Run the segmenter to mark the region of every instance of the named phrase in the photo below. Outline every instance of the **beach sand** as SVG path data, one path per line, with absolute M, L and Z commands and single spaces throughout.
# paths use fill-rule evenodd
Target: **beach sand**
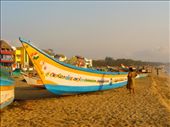
M 15 100 L 12 104 L 5 108 L 1 112 L 1 127 L 170 127 L 170 81 L 169 83 L 170 78 L 166 75 L 161 74 L 158 76 L 152 73 L 150 76 L 136 80 L 136 94 L 131 94 L 127 91 L 126 86 L 119 88 L 106 91 L 102 91 L 98 92 L 75 95 L 63 96 L 57 96 L 51 93 L 44 89 L 40 89 L 32 88 L 22 81 L 22 78 L 16 78 L 15 87 Z

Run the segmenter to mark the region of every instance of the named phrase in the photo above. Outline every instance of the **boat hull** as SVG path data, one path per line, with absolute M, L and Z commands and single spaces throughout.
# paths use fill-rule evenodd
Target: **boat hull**
M 42 82 L 39 78 L 31 77 L 24 75 L 23 76 L 29 86 L 30 84 L 31 87 L 38 88 L 45 88 L 44 84 Z
M 147 72 L 145 75 L 145 73 L 141 73 L 139 74 L 138 74 L 136 78 L 144 78 L 148 76 Z
M 13 81 L 11 80 L 0 78 L 0 109 L 1 109 L 12 103 L 14 99 L 14 88 Z
M 70 86 L 60 85 L 56 84 L 58 85 L 50 84 L 45 84 L 46 89 L 53 93 L 57 95 L 75 94 L 81 93 L 94 92 L 98 91 L 107 90 L 115 88 L 121 87 L 127 84 L 127 81 L 123 81 L 125 82 L 121 82 L 112 84 L 99 85 L 93 86 L 95 85 L 89 86 Z

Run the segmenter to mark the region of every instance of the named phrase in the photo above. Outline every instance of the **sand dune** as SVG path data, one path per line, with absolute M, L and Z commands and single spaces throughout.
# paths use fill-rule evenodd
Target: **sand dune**
M 129 94 L 129 91 L 126 90 L 126 87 L 104 91 L 92 93 L 83 94 L 66 96 L 57 96 L 52 94 L 45 90 L 41 89 L 37 89 L 29 87 L 26 83 L 22 82 L 21 79 L 16 79 L 16 101 L 1 112 L 1 127 L 22 127 L 20 126 L 29 127 L 170 127 L 170 112 L 169 107 L 170 95 L 169 82 L 168 77 L 152 75 L 146 78 L 136 80 L 137 83 L 136 88 L 136 94 Z

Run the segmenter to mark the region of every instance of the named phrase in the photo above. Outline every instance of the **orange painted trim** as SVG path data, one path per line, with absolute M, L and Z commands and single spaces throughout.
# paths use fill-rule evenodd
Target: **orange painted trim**
M 14 88 L 14 86 L 0 86 L 0 91 L 4 91 L 13 90 Z

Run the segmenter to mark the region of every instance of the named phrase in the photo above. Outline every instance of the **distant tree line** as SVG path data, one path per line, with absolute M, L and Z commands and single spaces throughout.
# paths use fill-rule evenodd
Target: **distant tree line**
M 114 59 L 111 57 L 106 57 L 105 59 L 101 60 L 93 60 L 93 65 L 94 67 L 109 66 L 120 66 L 120 64 L 123 64 L 127 66 L 132 66 L 130 65 L 137 66 L 141 66 L 150 65 L 155 66 L 163 64 L 164 63 L 156 62 L 149 62 L 138 60 L 126 59 L 122 58 L 124 59 Z
M 105 57 L 105 59 L 99 60 L 93 60 L 93 67 L 97 67 L 112 66 L 120 66 L 120 64 L 124 64 L 126 66 L 132 66 L 130 65 L 137 66 L 143 66 L 147 65 L 156 66 L 161 65 L 166 63 L 156 62 L 150 62 L 138 60 L 128 59 L 120 58 L 122 59 L 115 59 L 111 57 L 107 57 L 109 56 Z M 52 56 L 54 56 L 55 59 L 57 57 L 55 57 L 56 55 L 53 49 L 43 49 L 43 51 Z M 73 64 L 74 65 L 77 59 L 73 56 L 72 58 L 68 59 L 65 61 L 64 62 L 71 64 Z

